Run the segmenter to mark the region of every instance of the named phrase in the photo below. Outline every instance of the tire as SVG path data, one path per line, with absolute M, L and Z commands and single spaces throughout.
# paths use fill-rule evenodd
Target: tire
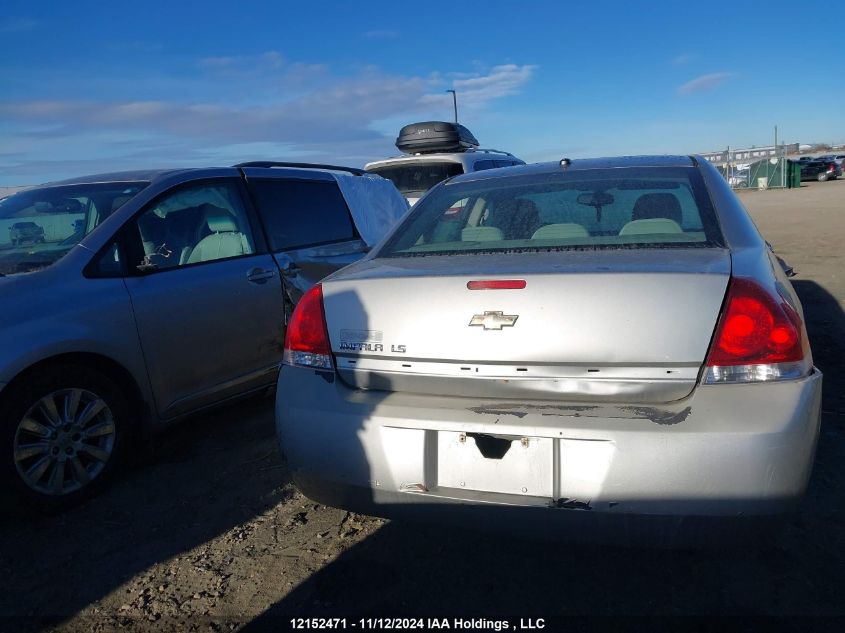
M 131 421 L 128 404 L 119 387 L 105 375 L 86 366 L 70 364 L 45 368 L 27 376 L 21 384 L 13 386 L 0 411 L 0 425 L 2 445 L 4 478 L 9 480 L 11 489 L 25 504 L 44 510 L 65 508 L 91 497 L 105 486 L 124 461 L 136 425 Z M 69 408 L 72 415 L 64 413 Z
M 818 182 L 824 182 L 828 180 L 828 174 L 825 172 L 821 173 L 819 173 L 817 177 Z

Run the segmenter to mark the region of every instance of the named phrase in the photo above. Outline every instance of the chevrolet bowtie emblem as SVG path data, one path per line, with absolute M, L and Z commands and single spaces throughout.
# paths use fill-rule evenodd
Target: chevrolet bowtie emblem
M 486 330 L 500 330 L 504 327 L 513 327 L 518 318 L 518 315 L 504 315 L 502 311 L 485 311 L 482 315 L 474 314 L 468 326 L 481 326 Z

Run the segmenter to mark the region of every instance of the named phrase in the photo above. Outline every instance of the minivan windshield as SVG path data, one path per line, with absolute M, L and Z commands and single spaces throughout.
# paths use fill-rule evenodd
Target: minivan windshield
M 107 217 L 147 186 L 148 182 L 111 182 L 38 187 L 22 191 L 0 200 L 0 274 L 5 275 L 30 272 L 47 267 L 60 259 Z
M 460 163 L 439 161 L 441 162 L 416 162 L 404 164 L 370 168 L 368 172 L 376 174 L 392 181 L 402 195 L 408 197 L 417 197 L 442 181 L 453 176 L 464 173 L 463 167 Z
M 431 193 L 418 204 L 379 252 L 378 257 L 390 257 L 464 253 L 611 248 L 656 248 L 718 246 L 722 241 L 714 213 L 699 173 L 695 168 L 633 167 L 609 169 L 558 170 L 447 183 Z

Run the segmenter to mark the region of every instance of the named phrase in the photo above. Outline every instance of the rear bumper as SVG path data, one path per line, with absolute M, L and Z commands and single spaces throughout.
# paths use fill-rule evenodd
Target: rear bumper
M 691 397 L 669 407 L 576 406 L 546 402 L 487 401 L 349 389 L 335 376 L 284 366 L 280 374 L 276 408 L 277 431 L 295 483 L 306 496 L 323 503 L 373 515 L 450 521 L 524 530 L 528 533 L 606 541 L 641 534 L 662 540 L 679 532 L 719 532 L 723 525 L 732 531 L 737 524 L 767 524 L 795 509 L 806 488 L 818 435 L 822 379 L 818 370 L 803 380 L 767 384 L 699 386 Z M 493 435 L 493 442 L 514 439 L 503 458 L 482 457 L 478 443 Z

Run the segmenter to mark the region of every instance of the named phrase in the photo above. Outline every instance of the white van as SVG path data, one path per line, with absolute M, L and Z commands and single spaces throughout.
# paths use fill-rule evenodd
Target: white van
M 525 162 L 504 151 L 479 148 L 479 143 L 468 129 L 459 124 L 435 121 L 410 124 L 403 127 L 396 142 L 397 147 L 405 155 L 367 163 L 365 170 L 391 180 L 410 204 L 414 204 L 426 191 L 441 181 L 464 173 L 525 164 Z

